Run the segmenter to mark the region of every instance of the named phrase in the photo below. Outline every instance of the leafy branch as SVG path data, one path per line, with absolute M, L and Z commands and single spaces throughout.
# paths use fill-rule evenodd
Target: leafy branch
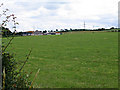
M 2 85 L 3 89 L 2 87 L 3 90 L 6 89 L 15 88 L 13 87 L 22 88 L 29 87 L 30 84 L 31 86 L 31 82 L 28 80 L 27 79 L 26 73 L 25 75 L 22 71 L 22 70 L 24 67 L 29 58 L 30 55 L 32 51 L 32 49 L 31 49 L 26 58 L 26 59 L 23 64 L 18 73 L 14 70 L 16 70 L 17 63 L 16 63 L 13 55 L 8 52 L 6 52 L 6 49 L 9 47 L 15 36 L 16 29 L 16 25 L 20 24 L 16 22 L 16 18 L 18 18 L 14 16 L 16 15 L 12 14 L 7 16 L 7 12 L 10 10 L 7 9 L 2 11 L 4 12 L 1 14 L 0 13 L 0 18 L 3 16 L 5 16 L 5 18 L 2 22 L 2 24 L 0 24 L 0 29 L 1 29 L 6 26 L 8 25 L 6 24 L 12 20 L 13 24 L 13 27 L 14 31 L 12 35 L 12 36 L 11 40 L 10 38 L 6 46 L 3 46 L 2 44 L 3 49 L 2 47 L 2 62 L 3 60 L 2 65 L 2 78 L 3 76 L 2 81 Z M 3 6 L 3 2 L 0 6 L 1 7 Z

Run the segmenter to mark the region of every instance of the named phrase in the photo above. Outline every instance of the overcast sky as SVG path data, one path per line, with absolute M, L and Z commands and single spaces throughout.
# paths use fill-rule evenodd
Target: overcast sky
M 118 26 L 118 1 L 120 0 L 0 0 L 0 3 L 4 3 L 3 9 L 6 8 L 8 8 L 10 13 L 14 13 L 17 17 L 17 22 L 19 22 L 19 26 L 17 26 L 17 31 L 25 31 L 40 30 L 44 30 L 67 29 L 74 28 L 72 29 L 79 28 L 84 28 L 84 20 L 86 24 L 86 28 L 92 28 L 90 29 L 97 28 L 109 28 L 113 26 L 116 27 Z

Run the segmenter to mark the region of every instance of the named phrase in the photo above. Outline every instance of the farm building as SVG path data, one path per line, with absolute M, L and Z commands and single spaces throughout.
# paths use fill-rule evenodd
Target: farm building
M 42 31 L 40 31 L 36 30 L 34 33 L 34 35 L 43 35 Z
M 34 31 L 27 31 L 28 35 L 34 35 Z
M 62 33 L 60 32 L 49 32 L 51 33 L 47 33 L 47 35 L 62 35 Z
M 25 36 L 38 35 L 62 35 L 62 33 L 60 32 L 54 32 L 44 33 L 41 31 L 35 30 L 37 31 L 32 31 L 22 32 L 22 35 Z
M 47 33 L 47 35 L 56 35 L 56 33 L 54 32 L 49 32 L 51 33 Z
M 25 32 L 22 32 L 23 36 L 30 36 L 34 34 L 34 31 L 29 31 Z
M 56 35 L 62 35 L 62 33 L 60 32 L 56 32 Z

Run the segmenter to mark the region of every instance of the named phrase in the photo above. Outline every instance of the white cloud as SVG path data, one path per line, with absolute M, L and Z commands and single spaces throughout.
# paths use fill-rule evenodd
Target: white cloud
M 21 1 L 15 0 L 6 0 L 4 1 L 0 0 L 0 2 L 3 2 L 4 4 L 4 8 L 9 8 L 11 13 L 15 13 L 15 14 L 17 17 L 17 19 L 20 24 L 18 28 L 19 31 L 23 30 L 33 30 L 33 27 L 44 29 L 48 29 L 65 28 L 83 28 L 83 22 L 86 21 L 86 27 L 91 28 L 94 26 L 92 25 L 97 26 L 104 27 L 117 26 L 118 12 L 118 2 L 119 0 L 80 0 L 41 0 L 19 0 Z

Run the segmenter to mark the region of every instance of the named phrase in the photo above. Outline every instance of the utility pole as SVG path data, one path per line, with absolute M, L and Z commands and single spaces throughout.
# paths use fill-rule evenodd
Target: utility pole
M 85 30 L 85 25 L 86 25 L 84 20 L 84 28 Z

